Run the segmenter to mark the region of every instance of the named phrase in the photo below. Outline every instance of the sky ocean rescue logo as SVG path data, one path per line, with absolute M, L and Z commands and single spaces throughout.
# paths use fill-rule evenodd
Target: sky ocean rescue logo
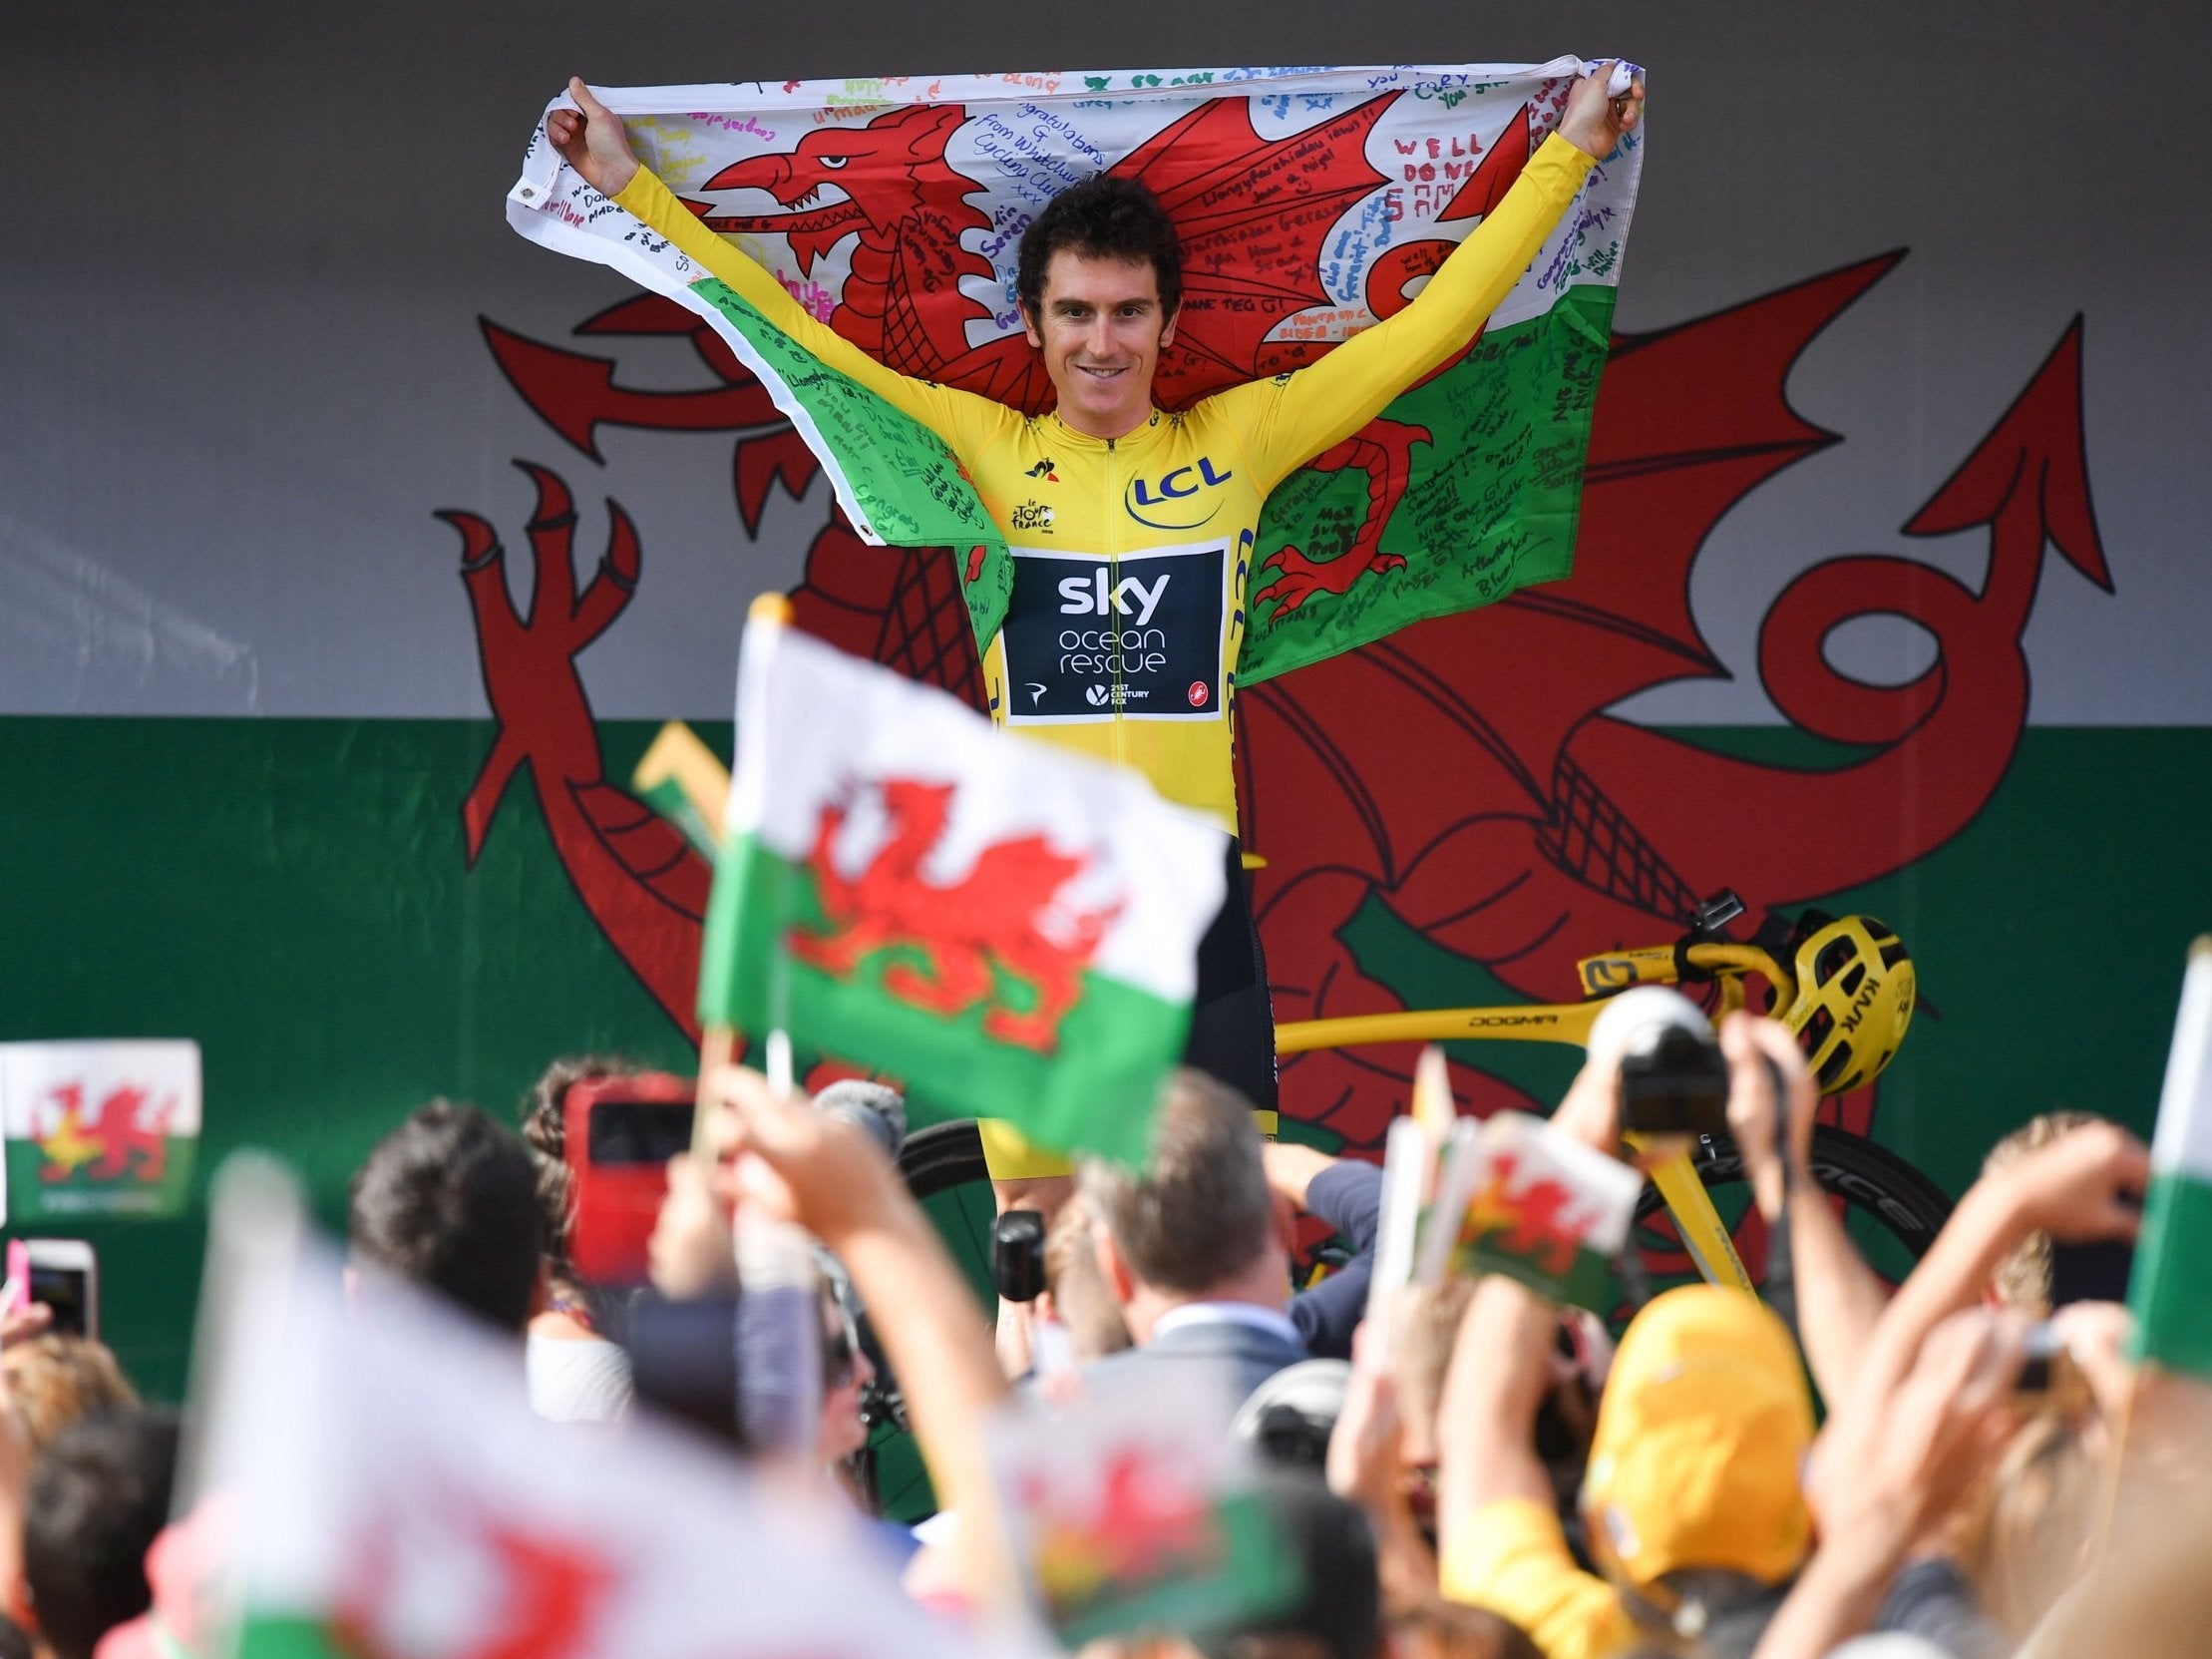
M 1127 717 L 1169 719 L 1210 718 L 1218 701 L 1225 595 L 1226 548 L 1214 545 L 1138 551 L 1115 560 L 1043 549 L 1013 548 L 1014 588 L 1002 633 L 1006 682 L 1016 689 L 1006 716 L 1011 724 Z

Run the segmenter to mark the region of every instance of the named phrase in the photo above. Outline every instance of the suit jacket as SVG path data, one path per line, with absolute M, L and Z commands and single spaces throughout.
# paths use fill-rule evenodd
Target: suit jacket
M 1230 1374 L 1238 1405 L 1273 1374 L 1312 1357 L 1302 1344 L 1282 1335 L 1232 1319 L 1203 1318 L 1177 1325 L 1145 1345 L 1105 1357 L 1085 1369 L 1086 1380 L 1119 1383 L 1124 1377 L 1142 1377 L 1146 1387 L 1170 1392 L 1211 1368 Z

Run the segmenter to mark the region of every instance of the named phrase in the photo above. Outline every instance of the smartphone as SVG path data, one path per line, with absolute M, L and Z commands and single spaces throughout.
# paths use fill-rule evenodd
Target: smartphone
M 667 1160 L 690 1147 L 695 1081 L 668 1073 L 652 1072 L 628 1076 L 594 1079 L 572 1085 L 563 1099 L 564 1158 L 573 1174 L 574 1208 L 567 1253 L 578 1275 L 590 1283 L 609 1286 L 642 1285 L 648 1278 L 647 1245 L 665 1195 Z
M 2053 1310 L 2083 1301 L 2126 1302 L 2135 1246 L 2127 1240 L 2099 1240 L 2086 1243 L 2053 1242 L 2050 1253 L 2051 1267 L 2049 1302 Z
M 97 1340 L 100 1334 L 98 1261 L 93 1245 L 82 1239 L 32 1238 L 23 1241 L 29 1263 L 29 1301 L 46 1304 L 53 1311 L 52 1331 L 57 1334 L 75 1335 Z

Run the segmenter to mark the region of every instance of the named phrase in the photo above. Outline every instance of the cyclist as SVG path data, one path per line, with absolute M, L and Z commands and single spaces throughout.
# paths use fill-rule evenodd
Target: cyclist
M 904 376 L 871 358 L 797 304 L 776 278 L 705 227 L 631 153 L 619 121 L 573 79 L 574 110 L 554 110 L 546 121 L 551 143 L 587 183 L 682 250 L 815 355 L 941 435 L 1008 539 L 1016 576 L 1005 622 L 984 652 L 984 684 L 994 718 L 1043 739 L 1138 766 L 1166 796 L 1210 816 L 1227 833 L 1228 902 L 1201 949 L 1189 1059 L 1271 1109 L 1276 1095 L 1272 1013 L 1238 853 L 1230 718 L 1252 549 L 1265 497 L 1278 481 L 1372 420 L 1393 397 L 1467 347 L 1574 200 L 1587 174 L 1641 120 L 1643 81 L 1610 98 L 1601 72 L 1574 87 L 1557 130 L 1528 162 L 1517 184 L 1403 310 L 1293 373 L 1232 387 L 1176 414 L 1157 408 L 1152 387 L 1162 351 L 1173 344 L 1181 299 L 1181 261 L 1172 221 L 1142 184 L 1105 175 L 1070 188 L 1040 211 L 1020 246 L 1017 287 L 1025 329 L 1057 396 L 1053 412 L 1032 418 L 987 398 Z M 1066 1189 L 1005 1185 L 1066 1171 L 993 1124 L 984 1138 L 1002 1206 L 1051 1207 Z

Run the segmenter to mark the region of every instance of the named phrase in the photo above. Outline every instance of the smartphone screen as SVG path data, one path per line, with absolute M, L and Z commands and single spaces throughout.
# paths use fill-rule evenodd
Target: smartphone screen
M 93 1311 L 93 1276 L 83 1268 L 58 1268 L 31 1262 L 31 1302 L 46 1303 L 53 1311 L 53 1325 L 48 1328 L 60 1336 L 99 1336 L 100 1316 Z
M 648 1165 L 660 1169 L 675 1155 L 689 1150 L 694 1109 L 691 1100 L 662 1101 L 604 1098 L 594 1102 L 589 1115 L 588 1144 L 589 1162 L 594 1165 Z

